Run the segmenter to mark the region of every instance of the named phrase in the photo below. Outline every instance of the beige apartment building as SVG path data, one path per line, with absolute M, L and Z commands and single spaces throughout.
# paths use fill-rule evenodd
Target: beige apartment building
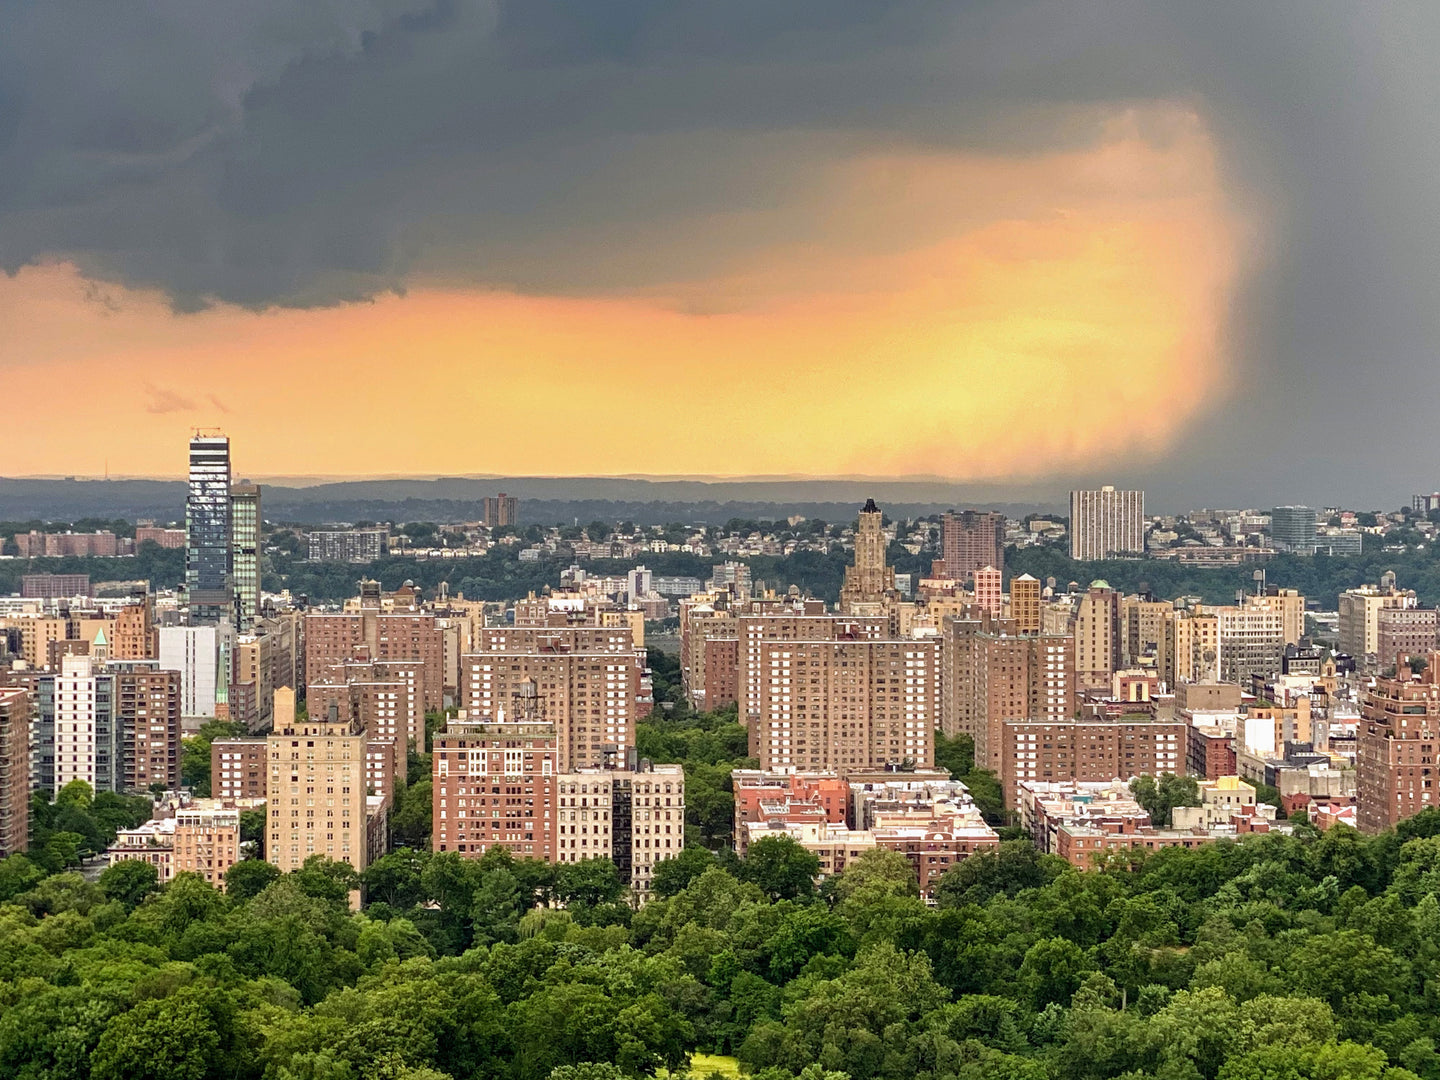
M 1204 612 L 1215 616 L 1217 621 L 1217 659 L 1219 681 L 1249 686 L 1254 675 L 1267 678 L 1280 672 L 1284 650 L 1284 616 L 1280 611 L 1247 604 L 1240 606 L 1206 607 Z
M 1183 683 L 1214 682 L 1219 681 L 1219 621 L 1217 615 L 1187 610 L 1175 610 L 1166 621 L 1158 661 L 1158 671 L 1162 681 L 1172 689 Z
M 1419 604 L 1414 590 L 1399 590 L 1395 585 L 1394 575 L 1387 572 L 1380 586 L 1368 585 L 1342 592 L 1338 598 L 1338 650 L 1352 656 L 1361 670 L 1368 670 L 1375 665 L 1379 650 L 1379 612 L 1388 609 L 1413 609 Z
M 940 644 L 937 638 L 914 640 L 868 640 L 864 639 L 763 641 L 760 646 L 760 687 L 757 716 L 751 721 L 751 747 L 764 771 L 844 769 L 906 764 L 923 768 L 933 765 L 933 730 L 940 718 Z
M 1271 612 L 1280 616 L 1283 636 L 1285 645 L 1298 645 L 1305 633 L 1305 597 L 1294 589 L 1268 586 L 1262 594 L 1247 597 L 1245 602 L 1247 606 Z
M 677 764 L 646 765 L 636 770 L 588 769 L 560 775 L 556 790 L 556 862 L 575 862 L 588 858 L 605 857 L 614 861 L 620 874 L 638 898 L 644 900 L 650 892 L 656 863 L 679 854 L 684 847 L 685 783 L 683 767 Z
M 1144 552 L 1144 492 L 1137 490 L 1117 490 L 1110 485 L 1097 490 L 1079 490 L 1071 492 L 1070 539 L 1070 554 L 1072 559 L 1083 561 L 1113 558 L 1140 557 Z
M 236 637 L 232 655 L 234 674 L 229 693 L 230 719 L 245 725 L 250 733 L 269 730 L 273 723 L 273 702 L 275 683 L 275 639 L 267 634 L 246 633 Z
M 1079 690 L 1105 690 L 1110 686 L 1112 674 L 1123 666 L 1122 629 L 1119 593 L 1103 581 L 1095 581 L 1079 599 L 1074 621 L 1076 682 Z
M 20 643 L 20 656 L 33 670 L 49 670 L 53 642 L 64 642 L 69 636 L 69 620 L 64 618 L 21 614 L 0 619 L 0 627 L 19 631 Z
M 1172 602 L 1149 600 L 1136 595 L 1122 597 L 1120 604 L 1122 627 L 1122 665 L 1129 667 L 1138 666 L 1142 660 L 1152 660 L 1158 665 L 1158 659 L 1165 637 L 1165 626 L 1175 609 Z
M 295 715 L 293 689 L 284 686 L 275 691 L 275 730 L 267 739 L 269 766 L 266 789 L 268 820 L 266 858 L 284 871 L 296 870 L 313 854 L 344 862 L 361 872 L 369 863 L 367 801 L 364 781 L 365 737 L 358 723 L 349 718 L 332 724 L 323 719 L 298 720 Z

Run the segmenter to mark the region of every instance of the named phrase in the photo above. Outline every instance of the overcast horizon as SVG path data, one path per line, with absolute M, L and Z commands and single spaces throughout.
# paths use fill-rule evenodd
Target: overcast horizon
M 1164 505 L 1400 502 L 1440 486 L 1428 404 L 1439 392 L 1439 137 L 1430 114 L 1440 75 L 1423 45 L 1440 32 L 1440 8 L 1391 3 L 933 2 L 881 8 L 854 0 L 725 4 L 386 0 L 194 10 L 133 0 L 99 9 L 13 4 L 0 12 L 0 382 L 14 401 L 66 403 L 10 413 L 7 474 L 180 476 L 190 428 L 224 426 L 240 475 L 362 478 L 422 476 L 887 477 L 1016 494 L 1112 484 L 1143 487 Z

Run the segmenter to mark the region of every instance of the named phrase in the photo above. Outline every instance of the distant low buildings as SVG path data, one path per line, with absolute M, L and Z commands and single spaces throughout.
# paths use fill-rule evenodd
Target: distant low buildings
M 21 575 L 21 596 L 26 598 L 41 599 L 62 599 L 76 597 L 87 597 L 93 594 L 89 574 L 60 574 L 41 573 Z
M 1288 824 L 1276 824 L 1274 807 L 1256 802 L 1254 789 L 1234 775 L 1200 783 L 1201 806 L 1175 808 L 1171 827 L 1156 827 L 1124 781 L 1070 782 L 1022 781 L 1019 790 L 1020 823 L 1040 851 L 1058 856 L 1083 869 L 1093 866 L 1096 860 L 1116 851 L 1146 853 L 1170 847 L 1195 848 L 1218 839 L 1289 829 Z
M 260 801 L 182 796 L 158 803 L 155 817 L 135 828 L 119 830 L 115 841 L 106 852 L 111 865 L 128 860 L 145 862 L 155 867 L 160 884 L 165 884 L 181 873 L 193 873 L 223 892 L 225 872 L 242 858 L 240 816 L 243 811 L 263 805 Z
M 847 865 L 870 850 L 885 849 L 904 855 L 914 869 L 922 896 L 929 897 L 945 870 L 972 854 L 998 845 L 998 835 L 983 820 L 963 784 L 950 779 L 945 771 L 921 770 L 912 774 L 861 769 L 851 773 L 767 773 L 756 770 L 736 770 L 731 774 L 736 793 L 736 845 L 742 853 L 767 836 L 785 836 L 818 856 L 822 878 L 843 872 Z
M 115 533 L 108 531 L 85 533 L 64 532 L 56 533 L 44 533 L 33 530 L 27 533 L 17 533 L 14 538 L 18 553 L 22 558 L 39 557 L 114 557 L 118 555 L 133 554 L 134 544 L 127 539 L 117 537 Z

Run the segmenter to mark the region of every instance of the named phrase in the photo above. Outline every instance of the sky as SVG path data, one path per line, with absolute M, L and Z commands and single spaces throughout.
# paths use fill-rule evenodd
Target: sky
M 229 432 L 238 470 L 250 475 L 545 474 L 928 476 L 1025 492 L 1058 484 L 1136 483 L 1193 505 L 1400 502 L 1440 486 L 1431 433 L 1440 378 L 1440 205 L 1440 73 L 1427 51 L 1440 25 L 1435 4 L 1304 2 L 768 2 L 361 0 L 231 5 L 120 1 L 0 6 L 0 406 L 7 432 L 0 474 L 179 475 L 191 427 Z

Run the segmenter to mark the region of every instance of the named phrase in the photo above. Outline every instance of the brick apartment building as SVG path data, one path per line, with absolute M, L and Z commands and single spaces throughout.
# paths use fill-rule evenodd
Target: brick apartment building
M 236 799 L 264 799 L 266 795 L 267 740 L 263 737 L 215 739 L 211 745 L 211 792 L 214 797 Z
M 181 720 L 181 672 L 157 670 L 157 661 L 115 662 L 114 698 L 121 734 L 121 780 L 127 790 L 142 792 L 157 784 L 168 790 L 178 788 L 180 782 Z
M 622 748 L 632 746 L 642 698 L 643 653 L 635 648 L 630 627 L 491 627 L 481 631 L 475 644 L 476 651 L 461 658 L 461 703 L 471 715 L 499 719 L 533 707 L 533 718 L 555 724 L 558 743 L 558 768 L 562 771 L 614 765 Z
M 830 640 L 760 640 L 758 647 L 759 690 L 750 724 L 751 748 L 763 771 L 832 770 L 899 765 L 926 767 L 933 765 L 933 730 L 939 718 L 940 643 L 934 639 L 912 640 L 854 638 Z
M 1434 608 L 1382 608 L 1375 612 L 1378 666 L 1383 670 L 1394 667 L 1399 656 L 1427 656 L 1437 649 L 1437 612 Z
M 565 864 L 591 858 L 611 858 L 626 883 L 641 897 L 650 889 L 655 864 L 684 848 L 684 775 L 681 766 L 640 764 L 637 768 L 590 768 L 560 772 L 560 740 L 554 723 L 532 719 L 498 720 L 461 715 L 435 736 L 432 761 L 433 795 L 432 843 L 434 851 L 453 851 L 476 859 L 492 848 L 502 847 L 514 855 Z
M 363 607 L 359 610 L 339 613 L 311 613 L 306 616 L 304 631 L 306 687 L 324 682 L 328 669 L 354 660 L 418 662 L 422 664 L 419 686 L 423 712 L 441 710 L 444 706 L 444 651 L 443 634 L 434 614 L 415 610 L 386 610 L 375 607 Z
M 1362 716 L 1357 735 L 1356 772 L 1359 828 L 1370 833 L 1385 831 L 1429 806 L 1440 805 L 1440 774 L 1435 761 L 1440 740 L 1440 653 L 1432 652 L 1427 655 L 1429 666 L 1417 676 L 1403 665 L 1394 678 L 1379 678 L 1362 705 Z
M 1018 810 L 1021 783 L 1031 781 L 1044 782 L 1126 780 L 1145 775 L 1186 772 L 1188 725 L 1182 721 L 1123 717 L 1119 719 L 1082 719 L 1059 723 L 1020 721 L 1004 723 L 1000 779 L 1008 805 Z
M 960 513 L 946 513 L 942 520 L 942 550 L 945 576 L 962 581 L 975 572 L 988 566 L 1003 571 L 1005 518 L 1001 513 L 968 510 Z
M 432 759 L 432 846 L 436 852 L 450 851 L 477 857 L 494 847 L 502 847 L 518 858 L 529 857 L 555 862 L 555 801 L 560 762 L 554 723 L 524 719 L 462 718 L 452 720 L 434 736 Z
M 28 812 L 30 795 L 29 774 L 29 759 L 30 691 L 19 687 L 0 687 L 0 857 L 28 850 Z
M 1004 723 L 1017 719 L 1061 723 L 1073 717 L 1076 706 L 1073 639 L 1067 634 L 1020 634 L 1016 620 L 960 616 L 945 619 L 942 626 L 943 652 L 941 728 L 948 735 L 969 734 L 974 741 L 977 766 L 995 771 L 1000 769 Z

